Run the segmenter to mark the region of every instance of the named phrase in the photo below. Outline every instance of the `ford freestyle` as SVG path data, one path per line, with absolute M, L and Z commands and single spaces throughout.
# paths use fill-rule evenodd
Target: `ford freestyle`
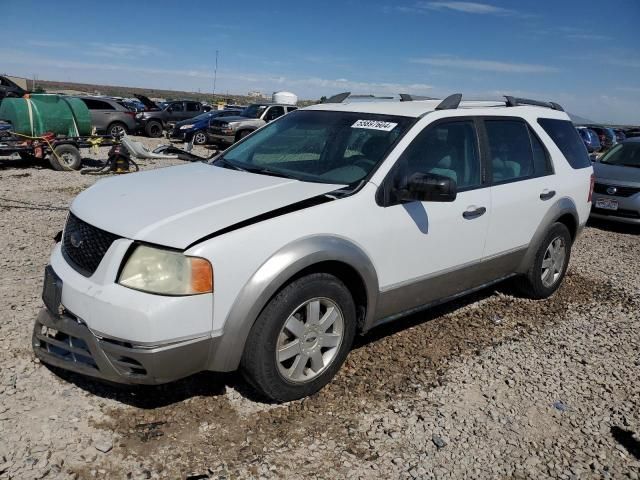
M 210 161 L 154 170 L 100 181 L 73 200 L 60 242 L 56 244 L 45 273 L 42 310 L 34 323 L 33 346 L 36 355 L 45 363 L 109 381 L 136 384 L 162 384 L 203 370 L 226 371 L 240 370 L 254 388 L 267 398 L 285 402 L 312 394 L 329 382 L 347 357 L 355 336 L 399 317 L 511 278 L 529 298 L 548 298 L 560 286 L 568 265 L 572 245 L 589 217 L 594 172 L 585 147 L 566 113 L 556 104 L 509 97 L 501 102 L 462 102 L 459 93 L 441 101 L 353 102 L 344 94 L 325 103 L 294 111 L 265 125 Z

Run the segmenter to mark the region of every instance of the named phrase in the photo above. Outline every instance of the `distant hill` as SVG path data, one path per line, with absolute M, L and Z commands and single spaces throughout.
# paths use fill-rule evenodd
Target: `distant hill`
M 215 100 L 210 93 L 190 92 L 185 91 L 119 86 L 90 84 L 44 80 L 37 80 L 36 89 L 43 89 L 48 92 L 63 92 L 69 94 L 81 94 L 86 93 L 122 97 L 132 97 L 134 93 L 144 95 L 150 98 L 159 98 L 168 100 L 179 99 L 184 99 L 202 101 L 210 103 L 217 102 L 222 102 L 234 104 L 249 104 L 258 101 L 263 101 L 266 99 L 259 99 L 245 95 L 231 94 L 216 94 Z M 309 100 L 302 100 L 298 103 L 303 106 L 315 103 L 317 101 Z M 32 81 L 29 81 L 29 87 L 32 88 Z

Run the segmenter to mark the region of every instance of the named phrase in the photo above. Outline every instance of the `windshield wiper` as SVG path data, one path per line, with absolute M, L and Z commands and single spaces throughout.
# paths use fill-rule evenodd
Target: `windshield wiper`
M 300 180 L 298 178 L 290 174 L 285 173 L 280 171 L 272 170 L 268 168 L 260 167 L 253 167 L 249 168 L 245 168 L 245 171 L 252 173 L 262 174 L 272 176 L 287 178 L 296 180 Z
M 223 157 L 221 157 L 214 162 L 219 162 L 224 165 L 232 169 L 246 172 L 247 170 L 229 161 Z

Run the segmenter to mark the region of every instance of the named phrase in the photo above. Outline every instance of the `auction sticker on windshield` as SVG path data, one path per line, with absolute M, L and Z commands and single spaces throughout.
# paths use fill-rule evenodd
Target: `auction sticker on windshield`
M 352 126 L 352 128 L 359 128 L 386 131 L 388 132 L 394 129 L 397 125 L 397 123 L 383 121 L 373 120 L 357 120 Z

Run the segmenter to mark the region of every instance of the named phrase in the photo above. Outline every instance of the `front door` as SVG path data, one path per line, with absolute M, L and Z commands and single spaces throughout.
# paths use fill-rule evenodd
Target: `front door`
M 431 173 L 450 177 L 456 182 L 458 190 L 457 198 L 452 203 L 422 202 L 397 203 L 379 207 L 375 213 L 384 228 L 385 240 L 376 247 L 379 251 L 373 252 L 380 283 L 381 294 L 377 317 L 383 318 L 469 289 L 478 282 L 477 271 L 481 263 L 491 214 L 490 188 L 483 181 L 479 144 L 475 123 L 472 119 L 449 119 L 426 127 L 407 148 L 385 180 L 400 187 L 414 172 Z

